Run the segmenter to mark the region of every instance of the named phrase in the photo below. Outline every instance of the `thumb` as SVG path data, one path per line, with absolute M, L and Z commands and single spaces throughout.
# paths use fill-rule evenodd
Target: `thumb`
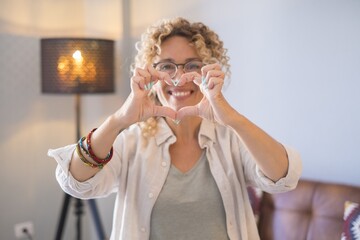
M 176 113 L 172 108 L 161 106 L 155 106 L 154 109 L 154 113 L 153 111 L 154 116 L 157 116 L 168 117 L 172 119 L 176 119 Z
M 195 106 L 190 106 L 184 107 L 179 110 L 178 111 L 176 115 L 176 120 L 182 120 L 184 117 L 189 116 L 199 116 L 199 109 L 197 105 Z

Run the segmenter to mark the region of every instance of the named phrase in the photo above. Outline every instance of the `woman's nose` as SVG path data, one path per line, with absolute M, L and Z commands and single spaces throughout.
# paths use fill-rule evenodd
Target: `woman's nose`
M 174 78 L 178 78 L 185 73 L 184 68 L 183 66 L 178 66 L 176 72 L 174 76 Z

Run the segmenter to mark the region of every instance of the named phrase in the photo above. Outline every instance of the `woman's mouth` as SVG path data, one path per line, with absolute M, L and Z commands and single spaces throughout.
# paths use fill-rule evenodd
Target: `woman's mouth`
M 191 91 L 169 91 L 169 94 L 177 98 L 181 98 L 189 96 L 191 93 Z

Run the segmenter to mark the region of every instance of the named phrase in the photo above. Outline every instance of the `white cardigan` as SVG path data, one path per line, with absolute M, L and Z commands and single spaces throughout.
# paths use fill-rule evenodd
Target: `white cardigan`
M 121 132 L 114 143 L 114 152 L 113 159 L 100 171 L 92 178 L 84 182 L 78 182 L 71 175 L 69 171 L 69 163 L 76 146 L 75 144 L 53 150 L 49 149 L 48 155 L 54 158 L 59 163 L 55 174 L 62 189 L 67 193 L 75 197 L 84 199 L 104 197 L 114 192 L 117 193 L 111 237 L 112 240 L 127 240 L 131 239 L 144 240 L 149 239 L 150 221 L 152 209 L 166 179 L 171 162 L 169 152 L 169 146 L 176 141 L 176 137 L 162 117 L 158 122 L 158 130 L 155 136 L 148 139 L 146 144 L 142 136 L 140 127 L 136 124 Z M 255 240 L 259 238 L 255 220 L 250 204 L 246 186 L 251 185 L 271 193 L 284 192 L 295 188 L 300 177 L 302 165 L 299 153 L 285 146 L 289 161 L 288 175 L 274 183 L 263 174 L 256 165 L 252 155 L 237 134 L 229 128 L 203 119 L 199 133 L 199 143 L 201 148 L 205 150 L 212 174 L 219 188 L 225 208 L 228 235 L 231 240 Z

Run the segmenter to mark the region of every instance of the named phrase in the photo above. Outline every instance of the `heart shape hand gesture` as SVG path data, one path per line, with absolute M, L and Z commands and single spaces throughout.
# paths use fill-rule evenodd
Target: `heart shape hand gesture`
M 223 111 L 221 105 L 225 100 L 222 95 L 221 90 L 224 83 L 224 77 L 225 75 L 219 64 L 210 64 L 203 67 L 200 74 L 195 72 L 184 73 L 177 82 L 171 79 L 169 75 L 166 73 L 155 70 L 151 65 L 146 65 L 144 69 L 137 68 L 131 80 L 131 93 L 123 105 L 117 113 L 119 114 L 128 121 L 129 125 L 138 122 L 143 121 L 151 117 L 161 116 L 170 118 L 179 123 L 185 116 L 199 116 L 206 119 L 223 123 L 222 118 Z M 150 92 L 152 88 L 159 80 L 169 85 L 181 86 L 189 82 L 194 82 L 200 89 L 204 96 L 200 102 L 193 106 L 187 106 L 182 108 L 177 111 L 169 107 L 157 105 L 154 100 L 150 96 Z
M 194 83 L 198 85 L 200 89 L 204 96 L 201 101 L 197 104 L 193 106 L 189 106 L 181 108 L 177 113 L 176 118 L 180 120 L 187 116 L 199 116 L 205 119 L 222 123 L 220 112 L 221 107 L 220 103 L 221 103 L 220 99 L 224 100 L 223 96 L 221 91 L 224 83 L 224 79 L 225 75 L 221 68 L 219 64 L 211 64 L 203 67 L 201 75 L 197 73 L 188 73 L 183 75 L 180 79 L 179 85 L 185 82 L 193 81 Z

